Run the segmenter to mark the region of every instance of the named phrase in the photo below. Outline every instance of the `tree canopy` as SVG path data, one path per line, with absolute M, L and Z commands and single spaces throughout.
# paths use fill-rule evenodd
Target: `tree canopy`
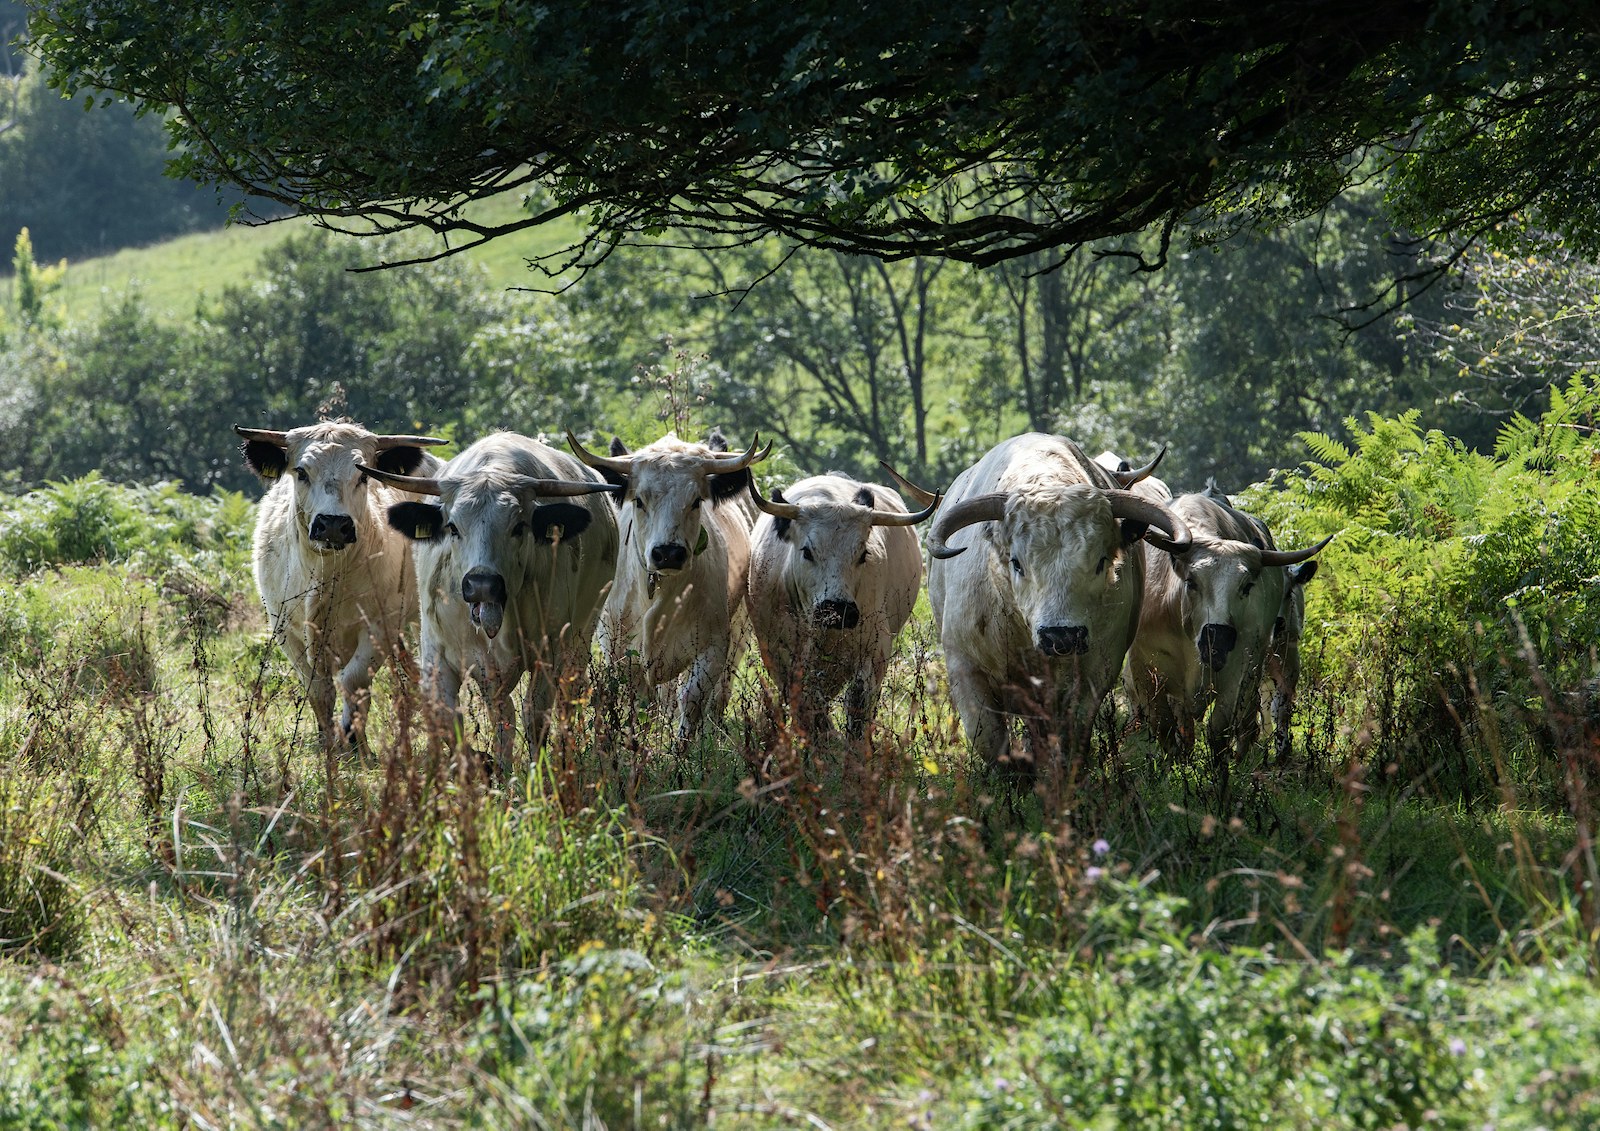
M 41 0 L 30 25 L 34 44 L 63 89 L 115 91 L 148 108 L 175 109 L 176 171 L 205 181 L 229 182 L 340 224 L 433 228 L 462 246 L 581 213 L 585 234 L 564 261 L 593 262 L 621 240 L 682 226 L 745 241 L 776 233 L 803 244 L 889 259 L 932 255 L 988 265 L 1151 229 L 1159 236 L 1129 251 L 1144 267 L 1161 264 L 1174 237 L 1200 242 L 1314 213 L 1349 184 L 1387 166 L 1402 217 L 1423 228 L 1475 236 L 1516 213 L 1600 248 L 1600 210 L 1590 189 L 1600 146 L 1600 8 L 1559 0 L 1254 0 L 884 5 L 848 0 L 639 0 L 630 4 L 465 0 L 439 7 L 389 0 L 304 0 L 272 5 L 191 0 Z M 459 211 L 462 202 L 517 186 L 531 194 L 527 218 L 495 227 L 473 223 Z

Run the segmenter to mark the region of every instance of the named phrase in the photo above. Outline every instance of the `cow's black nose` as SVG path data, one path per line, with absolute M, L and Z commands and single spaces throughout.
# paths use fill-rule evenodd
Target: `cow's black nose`
M 1219 670 L 1225 665 L 1230 654 L 1237 642 L 1237 629 L 1230 625 L 1216 624 L 1207 624 L 1202 628 L 1197 641 L 1200 660 L 1215 670 Z
M 1038 645 L 1041 651 L 1050 656 L 1082 655 L 1088 651 L 1088 628 L 1084 626 L 1051 626 L 1037 629 Z
M 687 563 L 689 554 L 686 547 L 678 542 L 653 545 L 650 552 L 651 565 L 658 570 L 681 570 Z
M 463 577 L 462 586 L 463 599 L 470 604 L 486 603 L 503 606 L 506 602 L 506 588 L 503 576 L 485 571 L 475 570 L 469 572 Z
M 354 543 L 356 539 L 356 530 L 353 518 L 349 515 L 337 514 L 318 514 L 313 517 L 309 529 L 309 536 L 313 541 L 322 542 L 335 547 L 343 547 Z
M 814 610 L 814 616 L 817 624 L 823 627 L 839 629 L 854 629 L 859 623 L 860 617 L 859 608 L 854 601 L 849 600 L 831 599 L 818 602 Z

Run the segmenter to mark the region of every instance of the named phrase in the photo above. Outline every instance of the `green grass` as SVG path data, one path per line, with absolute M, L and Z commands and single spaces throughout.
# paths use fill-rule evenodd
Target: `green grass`
M 106 256 L 69 263 L 64 284 L 54 297 L 70 320 L 90 319 L 117 304 L 128 289 L 137 288 L 154 314 L 176 320 L 191 319 L 199 302 L 217 297 L 225 287 L 249 284 L 265 250 L 310 225 L 310 220 L 297 218 L 259 226 L 237 224 L 215 231 L 182 236 L 149 247 L 125 249 Z M 502 288 L 545 285 L 543 276 L 528 272 L 525 259 L 556 251 L 575 237 L 576 226 L 563 223 L 502 237 L 462 255 L 485 270 L 491 286 Z M 516 193 L 481 202 L 466 211 L 479 222 L 509 224 L 523 214 Z M 420 245 L 443 249 L 442 242 Z
M 11 503 L 0 529 L 35 531 L 0 548 L 0 1128 L 134 1126 L 1172 1128 L 1587 1127 L 1600 1120 L 1600 1008 L 1569 862 L 1572 820 L 1528 798 L 1468 808 L 1352 774 L 1348 746 L 1319 761 L 1239 767 L 1236 810 L 1217 815 L 1205 762 L 1172 767 L 1121 721 L 1102 730 L 1085 776 L 1009 804 L 964 753 L 925 606 L 903 639 L 871 749 L 796 740 L 747 655 L 725 724 L 683 754 L 670 753 L 668 714 L 614 693 L 605 675 L 568 710 L 547 752 L 502 787 L 485 782 L 475 757 L 427 734 L 405 681 L 387 673 L 377 682 L 370 753 L 329 760 L 315 746 L 308 712 L 254 605 L 236 496 L 189 501 L 87 481 Z M 470 737 L 484 744 L 484 716 L 473 703 Z

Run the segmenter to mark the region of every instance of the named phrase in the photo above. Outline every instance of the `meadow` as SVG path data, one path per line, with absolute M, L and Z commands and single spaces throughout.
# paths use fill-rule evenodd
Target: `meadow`
M 1289 543 L 1338 531 L 1308 598 L 1307 665 L 1292 757 L 1280 765 L 1263 749 L 1234 771 L 1233 804 L 1220 812 L 1207 758 L 1173 765 L 1118 707 L 1107 712 L 1083 764 L 1055 764 L 1036 795 L 1014 796 L 966 756 L 925 599 L 902 639 L 876 729 L 861 748 L 796 733 L 748 654 L 727 717 L 699 744 L 671 757 L 669 712 L 626 698 L 605 671 L 569 696 L 550 744 L 503 783 L 483 776 L 481 710 L 460 747 L 423 726 L 415 688 L 389 670 L 378 683 L 368 752 L 330 756 L 262 619 L 248 570 L 253 499 L 80 478 L 0 504 L 0 1127 L 565 1127 L 1578 1128 L 1600 1123 L 1600 1007 L 1595 988 L 1592 673 L 1600 491 L 1590 481 L 1599 390 L 1575 381 L 1543 419 L 1508 429 L 1496 456 L 1477 456 L 1406 417 L 1352 422 L 1348 438 L 1307 437 L 1313 466 L 1246 494 Z

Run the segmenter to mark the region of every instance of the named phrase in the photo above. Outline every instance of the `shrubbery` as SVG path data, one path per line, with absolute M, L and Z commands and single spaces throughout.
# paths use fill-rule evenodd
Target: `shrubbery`
M 1475 788 L 1464 752 L 1469 746 L 1487 755 L 1475 765 L 1513 769 L 1520 737 L 1549 749 L 1584 708 L 1584 692 L 1595 676 L 1593 644 L 1600 633 L 1600 488 L 1593 470 L 1600 458 L 1594 427 L 1600 412 L 1600 382 L 1575 378 L 1537 421 L 1518 417 L 1503 430 L 1494 456 L 1479 455 L 1436 431 L 1423 431 L 1415 413 L 1350 423 L 1351 447 L 1319 434 L 1305 437 L 1316 459 L 1308 474 L 1282 474 L 1245 494 L 1243 505 L 1267 518 L 1284 546 L 1335 534 L 1308 598 L 1307 677 L 1335 707 L 1354 746 L 1405 780 L 1452 771 L 1454 789 Z

